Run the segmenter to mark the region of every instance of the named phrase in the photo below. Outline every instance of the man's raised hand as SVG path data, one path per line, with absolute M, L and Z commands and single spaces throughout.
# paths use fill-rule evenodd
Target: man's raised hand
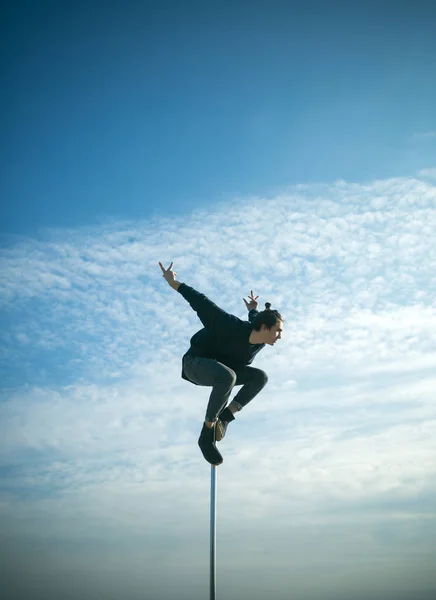
M 173 265 L 172 261 L 170 265 L 167 270 L 163 266 L 161 262 L 159 262 L 159 267 L 160 265 L 163 275 L 163 276 L 168 283 L 172 288 L 176 289 L 179 287 L 180 283 L 176 281 L 176 279 L 177 273 L 172 270 Z
M 244 297 L 243 299 L 248 311 L 250 311 L 254 309 L 257 309 L 258 303 L 257 304 L 257 299 L 259 296 L 254 297 L 253 292 L 253 290 L 251 290 L 251 295 L 250 293 L 249 299 L 252 301 L 248 302 L 246 301 Z

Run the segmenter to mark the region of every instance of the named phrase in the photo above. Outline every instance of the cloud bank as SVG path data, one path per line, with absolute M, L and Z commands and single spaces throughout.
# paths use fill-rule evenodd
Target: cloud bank
M 237 418 L 221 447 L 225 462 L 219 469 L 219 558 L 222 598 L 347 598 L 411 598 L 433 598 L 436 582 L 431 566 L 435 561 L 436 415 L 434 402 L 436 354 L 436 189 L 430 176 L 434 169 L 424 169 L 418 176 L 359 183 L 299 185 L 271 198 L 241 198 L 176 218 L 156 218 L 141 222 L 110 222 L 95 228 L 42 232 L 38 237 L 17 241 L 2 250 L 0 298 L 2 310 L 1 358 L 3 379 L 0 430 L 2 489 L 0 496 L 1 528 L 9 574 L 4 583 L 18 599 L 37 589 L 42 597 L 105 598 L 201 598 L 207 592 L 209 470 L 196 445 L 209 391 L 181 380 L 181 357 L 200 323 L 184 299 L 165 284 L 157 263 L 174 261 L 179 278 L 207 295 L 224 309 L 243 318 L 247 313 L 242 299 L 251 290 L 280 311 L 286 320 L 282 342 L 261 352 L 255 364 L 269 373 L 269 385 Z

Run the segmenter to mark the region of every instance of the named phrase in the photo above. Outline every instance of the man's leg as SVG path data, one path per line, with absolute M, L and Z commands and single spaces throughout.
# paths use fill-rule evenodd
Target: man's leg
M 235 385 L 237 386 L 241 385 L 243 386 L 235 396 L 232 401 L 230 406 L 233 413 L 241 410 L 265 387 L 268 381 L 268 376 L 263 370 L 249 366 L 246 366 L 236 371 L 237 379 Z
M 267 374 L 260 369 L 248 366 L 243 367 L 243 368 L 236 370 L 237 379 L 235 385 L 242 385 L 243 386 L 229 405 L 221 411 L 217 424 L 216 441 L 222 440 L 225 435 L 228 425 L 234 418 L 234 414 L 239 411 L 249 403 L 263 388 L 267 384 L 268 380 Z
M 209 386 L 213 387 L 206 410 L 205 421 L 209 424 L 215 422 L 219 413 L 226 405 L 232 390 L 237 381 L 237 377 L 235 372 L 224 364 L 212 359 L 196 357 L 189 357 L 184 363 L 184 369 L 185 373 L 190 380 L 202 386 Z
M 192 381 L 202 386 L 212 386 L 212 389 L 206 411 L 205 420 L 199 440 L 199 446 L 206 460 L 212 464 L 220 464 L 223 460 L 221 455 L 215 445 L 215 423 L 221 410 L 226 406 L 228 399 L 237 379 L 235 372 L 230 368 L 215 360 L 211 359 L 187 356 L 184 361 L 184 371 L 187 377 Z

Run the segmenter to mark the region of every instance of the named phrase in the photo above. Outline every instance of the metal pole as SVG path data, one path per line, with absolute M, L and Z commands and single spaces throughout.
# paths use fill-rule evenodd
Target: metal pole
M 211 464 L 211 492 L 210 515 L 210 600 L 215 600 L 216 594 L 216 467 Z

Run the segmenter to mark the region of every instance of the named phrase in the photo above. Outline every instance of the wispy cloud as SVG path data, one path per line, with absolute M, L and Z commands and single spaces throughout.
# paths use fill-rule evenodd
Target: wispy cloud
M 427 168 L 419 171 L 419 175 L 423 177 L 427 177 L 432 179 L 436 179 L 436 168 Z
M 414 134 L 414 138 L 418 140 L 427 140 L 436 138 L 436 130 L 428 130 L 430 131 L 423 132 L 419 132 Z
M 412 552 L 436 553 L 425 532 L 435 531 L 435 514 L 431 500 L 436 489 L 436 414 L 434 407 L 436 340 L 436 189 L 425 177 L 388 179 L 361 184 L 339 181 L 330 185 L 299 186 L 271 199 L 243 199 L 179 218 L 116 224 L 85 231 L 53 231 L 35 239 L 25 239 L 2 251 L 0 299 L 4 311 L 1 347 L 4 381 L 0 440 L 3 490 L 0 496 L 3 532 L 18 539 L 75 540 L 81 549 L 90 538 L 100 547 L 103 539 L 122 540 L 137 580 L 152 585 L 133 557 L 141 548 L 146 562 L 159 572 L 162 559 L 171 573 L 193 573 L 203 567 L 207 530 L 208 468 L 195 445 L 209 392 L 180 379 L 181 357 L 200 323 L 186 301 L 164 283 L 157 263 L 174 261 L 180 279 L 205 293 L 226 310 L 243 317 L 246 311 L 242 299 L 252 289 L 287 319 L 282 344 L 263 350 L 255 364 L 269 372 L 269 385 L 237 418 L 222 446 L 225 463 L 220 469 L 220 530 L 241 558 L 239 569 L 282 568 L 277 581 L 284 582 L 290 561 L 302 567 L 310 555 L 316 563 L 329 551 L 336 575 L 344 564 L 351 568 L 350 550 L 354 535 L 373 570 L 381 556 L 390 556 L 385 572 L 397 572 L 408 561 L 410 580 L 419 579 Z M 330 537 L 335 532 L 342 540 L 334 551 Z M 223 567 L 233 581 L 232 564 L 223 559 Z M 428 583 L 430 570 L 420 573 Z M 350 574 L 349 587 L 359 580 Z

